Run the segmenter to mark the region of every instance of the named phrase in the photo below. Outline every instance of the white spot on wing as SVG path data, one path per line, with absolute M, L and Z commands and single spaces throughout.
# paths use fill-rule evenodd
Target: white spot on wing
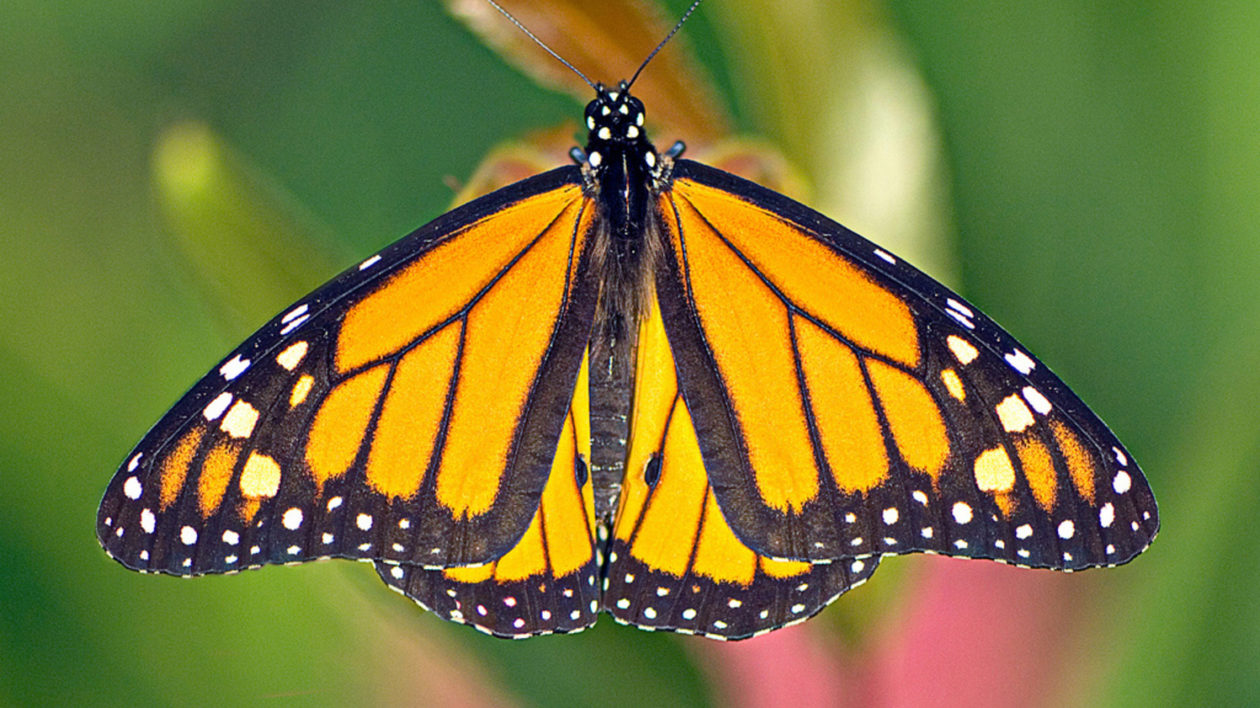
M 225 363 L 218 369 L 224 379 L 230 381 L 236 378 L 247 370 L 251 363 L 251 360 L 242 358 L 239 353 Z
M 208 404 L 203 411 L 203 415 L 207 421 L 213 421 L 220 417 L 232 402 L 233 398 L 232 394 L 224 391 Z
M 1123 451 L 1117 447 L 1113 447 L 1113 452 L 1116 460 L 1119 465 L 1123 466 L 1127 466 L 1127 458 Z
M 302 314 L 284 326 L 281 331 L 281 335 L 287 335 L 302 325 L 309 319 L 309 315 L 305 314 Z
M 1030 374 L 1035 367 L 1035 362 L 1025 353 L 1018 349 L 1013 349 L 1011 353 L 1005 355 L 1004 358 L 1011 367 L 1020 373 L 1026 375 Z
M 303 359 L 307 352 L 309 344 L 305 341 L 300 341 L 291 345 L 278 354 L 276 358 L 276 362 L 285 369 L 289 371 L 293 371 Z
M 1034 424 L 1034 418 L 1025 403 L 1014 393 L 1005 398 L 995 407 L 995 411 L 1005 431 L 1011 433 L 1021 432 Z
M 973 519 L 973 513 L 971 507 L 965 502 L 959 501 L 954 504 L 952 508 L 952 514 L 955 521 L 960 524 L 967 524 Z
M 1070 539 L 1074 536 L 1075 531 L 1074 522 L 1069 519 L 1060 523 L 1057 530 L 1058 535 L 1060 538 L 1065 540 Z
M 374 255 L 364 261 L 358 266 L 358 270 L 363 271 L 372 267 L 378 263 L 381 259 L 381 255 Z
M 185 545 L 192 545 L 196 543 L 198 536 L 196 529 L 195 529 L 190 526 L 182 526 L 180 533 L 181 542 Z
M 1115 510 L 1113 505 L 1109 502 L 1101 507 L 1099 511 L 1099 517 L 1101 528 L 1109 528 L 1115 520 Z
M 128 463 L 127 468 L 129 472 L 133 472 L 136 470 L 143 455 L 143 453 L 138 453 L 132 457 Z
M 304 315 L 308 310 L 308 304 L 301 304 L 285 314 L 281 319 L 281 323 L 287 323 L 291 321 L 295 318 Z
M 1113 480 L 1113 489 L 1118 494 L 1125 494 L 1131 487 L 1131 477 L 1126 471 L 1122 470 L 1117 472 Z
M 123 488 L 124 493 L 129 499 L 138 500 L 141 496 L 143 491 L 143 487 L 136 476 L 130 476 L 125 482 Z
M 146 508 L 142 510 L 140 517 L 140 525 L 146 534 L 151 534 L 154 532 L 156 523 L 156 518 L 153 512 L 150 509 Z
M 373 524 L 373 520 L 371 515 L 364 513 L 360 513 L 356 518 L 356 524 L 359 529 L 363 531 L 367 531 L 371 529 Z
M 1033 530 L 1030 524 L 1023 524 L 1016 528 L 1015 533 L 1017 538 L 1023 540 L 1029 538 L 1033 535 Z
M 1021 391 L 1024 398 L 1033 409 L 1038 413 L 1042 415 L 1046 415 L 1052 410 L 1052 406 L 1048 399 L 1035 388 L 1031 386 L 1024 386 Z
M 300 528 L 303 521 L 303 513 L 301 508 L 293 507 L 285 511 L 282 517 L 282 523 L 285 528 L 291 530 L 296 530 Z
M 221 538 L 223 542 L 234 546 L 239 543 L 240 537 L 236 531 L 228 529 L 224 531 Z
M 223 418 L 220 429 L 235 438 L 248 438 L 252 433 L 260 415 L 259 411 L 247 402 L 238 399 Z
M 893 256 L 879 248 L 874 249 L 874 254 L 891 265 L 896 265 L 896 260 Z
M 979 353 L 975 346 L 961 337 L 954 335 L 949 335 L 946 341 L 947 345 L 958 361 L 965 366 L 973 361 L 977 358 Z
M 886 525 L 893 525 L 899 520 L 899 513 L 897 507 L 888 507 L 883 512 L 883 520 Z

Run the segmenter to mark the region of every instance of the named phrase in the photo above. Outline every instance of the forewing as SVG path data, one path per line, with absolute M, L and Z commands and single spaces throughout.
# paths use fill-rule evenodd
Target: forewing
M 1027 353 L 1009 334 L 952 292 L 883 250 L 804 206 L 730 175 L 681 160 L 671 189 L 660 196 L 664 260 L 656 278 L 666 329 L 678 362 L 680 387 L 693 419 L 715 498 L 737 536 L 753 549 L 773 557 L 818 560 L 920 551 L 1003 560 L 1020 565 L 1072 569 L 1123 563 L 1146 548 L 1159 528 L 1155 502 L 1143 475 L 1111 432 L 1054 374 Z
M 720 508 L 704 464 L 691 412 L 679 391 L 675 359 L 658 309 L 654 307 L 640 330 L 628 459 L 610 548 L 604 606 L 618 621 L 646 628 L 678 631 L 728 639 L 745 638 L 809 618 L 850 588 L 863 582 L 875 571 L 878 557 L 822 564 L 772 559 L 748 547 L 732 530 Z
M 534 519 L 566 416 L 593 315 L 596 294 L 585 247 L 594 216 L 575 168 L 563 168 L 514 185 L 451 212 L 339 276 L 267 324 L 196 385 L 147 435 L 114 476 L 98 511 L 98 538 L 109 553 L 129 568 L 183 575 L 230 571 L 272 562 L 293 562 L 328 556 L 376 559 L 440 567 L 490 561 L 514 547 Z

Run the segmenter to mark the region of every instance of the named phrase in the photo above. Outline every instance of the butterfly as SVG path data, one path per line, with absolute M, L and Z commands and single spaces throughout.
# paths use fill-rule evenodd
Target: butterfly
M 605 611 L 624 624 L 726 639 L 746 638 L 802 621 L 872 576 L 882 555 L 927 552 L 1066 571 L 1123 564 L 1148 548 L 1159 527 L 1156 503 L 1144 475 L 1106 425 L 1017 340 L 956 294 L 883 249 L 797 201 L 683 156 L 682 142 L 659 152 L 646 137 L 644 105 L 630 93 L 636 75 L 613 87 L 597 84 L 584 115 L 588 144 L 572 151 L 575 164 L 545 172 L 458 207 L 341 274 L 267 323 L 196 384 L 149 432 L 116 472 L 98 509 L 97 536 L 108 554 L 135 571 L 190 576 L 335 557 L 371 561 L 384 583 L 440 616 L 504 638 L 582 630 Z

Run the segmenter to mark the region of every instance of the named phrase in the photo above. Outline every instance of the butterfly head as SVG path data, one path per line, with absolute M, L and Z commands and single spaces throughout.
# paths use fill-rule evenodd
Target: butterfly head
M 609 152 L 608 148 L 623 151 L 632 146 L 646 143 L 647 139 L 644 127 L 645 114 L 643 102 L 628 93 L 626 81 L 622 81 L 617 87 L 596 86 L 597 96 L 586 107 L 585 122 L 589 132 L 588 151 Z

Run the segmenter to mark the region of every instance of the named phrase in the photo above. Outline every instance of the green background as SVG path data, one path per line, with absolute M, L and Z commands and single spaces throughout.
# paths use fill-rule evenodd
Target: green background
M 444 177 L 466 178 L 495 143 L 578 116 L 580 102 L 540 88 L 504 63 L 434 2 L 113 2 L 8 0 L 0 5 L 0 651 L 0 703 L 427 702 L 457 704 L 483 688 L 499 701 L 528 703 L 705 704 L 720 695 L 690 639 L 632 631 L 605 620 L 584 635 L 515 643 L 496 641 L 425 615 L 382 589 L 367 566 L 330 563 L 184 582 L 129 573 L 107 559 L 94 540 L 95 507 L 113 470 L 150 424 L 225 351 L 307 289 L 441 212 L 452 196 Z M 1164 530 L 1152 550 L 1106 584 L 1119 616 L 1091 646 L 1107 646 L 1107 672 L 1080 700 L 1100 706 L 1260 702 L 1260 564 L 1255 520 L 1260 491 L 1260 180 L 1260 5 L 1253 2 L 1123 4 L 889 1 L 871 6 L 866 21 L 894 33 L 930 92 L 955 284 L 1050 365 L 1105 418 L 1142 464 L 1160 500 Z M 742 129 L 777 142 L 816 180 L 807 135 L 765 107 L 828 91 L 826 74 L 755 82 L 738 24 L 757 21 L 734 2 L 711 0 L 688 29 L 693 47 L 719 80 Z M 888 582 L 877 580 L 817 619 L 825 635 L 858 648 L 884 597 L 913 581 L 890 569 Z M 163 182 L 164 149 L 209 155 L 220 170 Z M 456 660 L 461 671 L 427 673 L 425 655 Z M 841 50 L 846 28 L 809 27 Z M 793 48 L 793 36 L 771 36 L 773 46 Z M 208 184 L 218 197 L 198 203 Z

